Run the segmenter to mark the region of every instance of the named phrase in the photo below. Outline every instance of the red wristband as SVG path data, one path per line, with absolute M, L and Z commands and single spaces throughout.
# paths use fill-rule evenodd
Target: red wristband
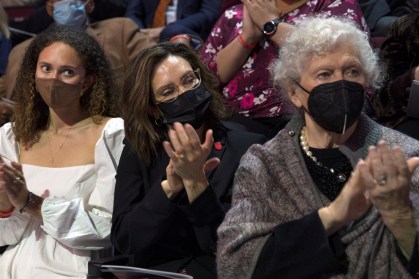
M 11 210 L 8 212 L 0 212 L 0 216 L 4 217 L 8 217 L 14 212 L 15 208 L 14 205 Z
M 185 35 L 177 35 L 171 38 L 170 41 L 171 42 L 176 39 L 181 38 L 183 38 L 189 41 L 190 44 L 190 39 L 188 35 L 184 34 Z
M 256 47 L 256 45 L 251 45 L 246 43 L 243 39 L 241 35 L 241 32 L 238 37 L 239 42 L 245 47 L 248 48 L 252 49 Z

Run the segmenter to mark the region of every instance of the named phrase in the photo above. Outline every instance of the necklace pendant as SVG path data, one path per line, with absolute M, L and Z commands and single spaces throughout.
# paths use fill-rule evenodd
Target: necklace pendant
M 346 180 L 346 176 L 345 175 L 341 173 L 341 174 L 338 175 L 338 178 L 339 182 L 345 182 Z
M 51 165 L 53 163 L 54 159 L 52 157 L 51 161 Z

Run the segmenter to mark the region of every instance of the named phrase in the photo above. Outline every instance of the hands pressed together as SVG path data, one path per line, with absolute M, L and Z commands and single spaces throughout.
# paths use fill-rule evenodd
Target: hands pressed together
M 369 147 L 369 155 L 365 161 L 361 160 L 358 163 L 350 179 L 347 183 L 338 197 L 329 206 L 319 210 L 319 215 L 325 227 L 327 234 L 331 235 L 345 225 L 356 220 L 364 215 L 372 204 L 377 210 L 381 216 L 385 224 L 395 237 L 404 255 L 409 259 L 413 250 L 416 234 L 412 209 L 409 196 L 411 179 L 414 171 L 419 164 L 419 157 L 414 157 L 406 160 L 403 151 L 398 147 L 393 147 L 391 150 L 385 141 L 380 141 L 378 145 L 379 151 L 374 147 Z
M 206 172 L 213 169 L 218 166 L 220 160 L 216 158 L 207 159 L 211 151 L 214 142 L 212 129 L 205 132 L 205 142 L 202 144 L 194 128 L 188 124 L 183 125 L 179 123 L 174 123 L 173 130 L 169 131 L 170 142 L 164 142 L 163 146 L 170 159 L 169 165 L 166 167 L 167 180 L 162 182 L 163 189 L 168 197 L 172 199 L 184 188 L 185 188 L 190 204 L 209 186 L 205 173 Z
M 29 192 L 26 186 L 26 183 L 22 173 L 22 168 L 20 164 L 12 162 L 12 167 L 6 165 L 0 157 L 0 193 L 1 211 L 9 211 L 14 207 L 18 209 L 24 208 L 27 203 L 28 199 Z
M 263 31 L 263 26 L 267 21 L 279 18 L 279 13 L 277 9 L 275 0 L 242 0 L 244 5 L 243 9 L 242 22 L 242 37 L 245 42 L 251 45 L 257 44 L 264 36 Z

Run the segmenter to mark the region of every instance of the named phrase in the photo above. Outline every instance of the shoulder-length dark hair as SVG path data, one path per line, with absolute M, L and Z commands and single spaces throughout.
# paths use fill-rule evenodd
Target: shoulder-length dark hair
M 31 146 L 39 140 L 40 132 L 46 128 L 49 116 L 49 108 L 40 95 L 35 86 L 35 77 L 37 65 L 40 53 L 47 47 L 57 42 L 62 42 L 72 47 L 77 53 L 86 71 L 86 75 L 95 74 L 95 84 L 88 89 L 80 100 L 82 107 L 92 118 L 94 123 L 99 124 L 103 116 L 112 117 L 120 116 L 117 94 L 117 89 L 113 72 L 110 64 L 102 49 L 96 40 L 85 32 L 62 26 L 47 29 L 36 36 L 29 46 L 25 53 L 18 75 L 15 88 L 15 94 L 13 99 L 16 103 L 15 108 L 15 116 L 13 128 L 13 132 L 17 141 L 22 143 L 26 147 Z
M 183 44 L 178 44 L 166 42 L 141 51 L 132 63 L 126 81 L 125 79 L 121 105 L 124 117 L 125 133 L 126 137 L 130 142 L 134 152 L 136 152 L 140 158 L 150 164 L 152 156 L 156 156 L 158 151 L 159 146 L 166 137 L 169 126 L 165 125 L 156 125 L 154 120 L 149 113 L 151 111 L 156 111 L 163 115 L 157 106 L 154 94 L 152 88 L 152 81 L 156 68 L 169 56 L 178 56 L 188 61 L 193 69 L 200 68 L 201 81 L 213 98 L 210 104 L 210 112 L 208 117 L 205 122 L 208 128 L 223 127 L 220 121 L 229 119 L 232 115 L 232 111 L 224 107 L 222 97 L 219 91 L 219 85 L 217 80 L 195 52 L 189 47 Z

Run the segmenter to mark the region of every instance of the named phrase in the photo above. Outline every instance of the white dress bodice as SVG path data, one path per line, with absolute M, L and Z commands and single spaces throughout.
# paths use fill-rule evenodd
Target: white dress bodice
M 19 279 L 40 278 L 86 278 L 88 261 L 101 255 L 106 255 L 105 250 L 111 247 L 110 236 L 116 170 L 123 147 L 124 130 L 123 119 L 116 118 L 108 121 L 95 148 L 95 164 L 61 168 L 50 168 L 23 164 L 22 168 L 28 189 L 35 194 L 44 198 L 41 210 L 43 222 L 26 213 L 22 214 L 17 210 L 8 218 L 0 219 L 0 246 L 10 245 L 0 259 L 0 279 L 15 278 Z M 0 152 L 3 156 L 5 162 L 18 161 L 19 155 L 19 147 L 14 138 L 10 123 L 0 128 Z

